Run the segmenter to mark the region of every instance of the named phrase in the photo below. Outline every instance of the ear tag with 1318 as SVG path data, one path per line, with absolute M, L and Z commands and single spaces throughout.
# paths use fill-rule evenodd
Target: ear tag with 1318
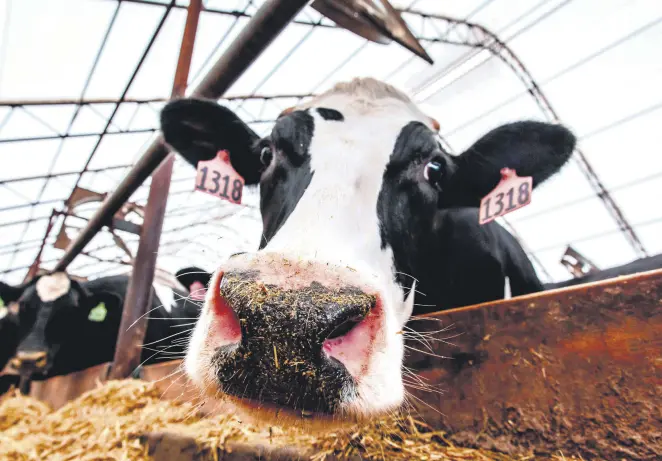
M 244 180 L 234 169 L 231 165 L 227 151 L 221 149 L 212 160 L 198 162 L 195 189 L 236 204 L 241 204 L 241 200 L 243 195 Z
M 515 171 L 509 168 L 504 168 L 500 171 L 501 175 L 501 180 L 497 186 L 481 200 L 479 212 L 479 224 L 483 225 L 495 219 L 525 206 L 531 202 L 532 182 L 532 177 L 519 177 Z

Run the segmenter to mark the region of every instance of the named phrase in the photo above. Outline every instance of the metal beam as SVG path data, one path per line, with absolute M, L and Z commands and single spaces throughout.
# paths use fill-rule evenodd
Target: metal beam
M 219 98 L 239 77 L 303 8 L 309 0 L 273 0 L 262 5 L 239 34 L 196 89 L 191 94 L 195 97 Z M 160 137 L 153 142 L 113 193 L 109 196 L 84 229 L 72 243 L 56 266 L 55 271 L 63 271 L 84 248 L 109 219 L 135 191 L 163 160 L 168 153 Z
M 145 104 L 168 101 L 168 98 L 155 98 L 147 99 L 125 98 L 122 100 L 105 98 L 91 99 L 54 99 L 32 100 L 0 100 L 0 107 L 15 107 L 38 106 L 63 105 L 75 105 L 80 106 L 98 104 L 117 104 L 124 103 Z M 298 99 L 316 96 L 313 94 L 280 94 L 276 95 L 239 95 L 220 98 L 225 101 L 244 100 L 262 100 L 285 99 L 296 98 Z

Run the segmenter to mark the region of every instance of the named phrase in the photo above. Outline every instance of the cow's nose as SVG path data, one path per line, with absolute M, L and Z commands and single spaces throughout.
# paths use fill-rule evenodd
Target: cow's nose
M 211 297 L 213 311 L 226 341 L 219 346 L 215 356 L 216 372 L 224 392 L 236 396 L 307 411 L 333 413 L 341 402 L 342 394 L 359 379 L 368 359 L 372 344 L 379 329 L 378 297 L 348 283 L 325 283 L 316 281 L 289 283 L 283 277 L 269 277 L 259 271 L 237 271 L 224 273 L 216 294 Z
M 47 364 L 47 351 L 17 351 L 15 358 L 11 362 L 12 367 L 17 370 L 23 370 L 30 369 L 36 371 L 43 370 Z

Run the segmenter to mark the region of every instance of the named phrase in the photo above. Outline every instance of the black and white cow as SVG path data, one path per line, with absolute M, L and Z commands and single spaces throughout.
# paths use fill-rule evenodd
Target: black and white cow
M 118 275 L 82 282 L 71 279 L 67 274 L 60 272 L 41 276 L 20 287 L 13 287 L 3 284 L 1 296 L 12 296 L 17 303 L 17 312 L 14 319 L 17 333 L 8 367 L 14 373 L 39 379 L 76 372 L 113 359 L 129 277 L 128 275 Z M 189 292 L 155 283 L 152 289 L 152 302 L 149 310 L 147 327 L 141 359 L 147 364 L 184 355 L 185 344 L 179 340 L 189 330 L 182 328 L 183 324 L 192 321 L 183 318 L 182 313 L 197 317 L 201 304 L 188 298 Z M 201 274 L 198 279 L 207 282 L 211 274 Z
M 0 373 L 14 355 L 18 342 L 18 308 L 17 301 L 21 293 L 21 287 L 12 287 L 0 281 Z M 18 382 L 16 378 L 12 376 L 5 376 L 0 374 L 0 394 L 6 392 L 11 385 L 16 385 Z
M 170 102 L 161 113 L 161 125 L 165 140 L 191 164 L 212 159 L 220 149 L 227 149 L 233 166 L 249 185 L 259 185 L 264 238 L 257 252 L 233 255 L 215 271 L 184 362 L 191 380 L 214 396 L 221 393 L 259 418 L 287 417 L 312 422 L 372 417 L 393 410 L 403 403 L 402 363 L 404 350 L 402 330 L 417 303 L 443 308 L 464 303 L 503 298 L 505 276 L 510 279 L 513 295 L 542 289 L 533 268 L 514 238 L 495 222 L 478 226 L 479 200 L 498 184 L 502 167 L 514 168 L 520 176 L 532 176 L 534 188 L 558 171 L 570 157 L 575 145 L 575 136 L 562 126 L 530 121 L 507 124 L 490 131 L 459 157 L 445 153 L 434 133 L 435 124 L 404 93 L 375 79 L 357 79 L 340 85 L 279 117 L 270 135 L 261 139 L 230 110 L 210 101 L 183 99 Z
M 622 276 L 662 269 L 662 253 L 651 257 L 641 258 L 626 264 L 598 271 L 591 273 L 565 281 L 554 283 L 544 284 L 545 290 L 548 290 L 573 286 L 606 280 Z

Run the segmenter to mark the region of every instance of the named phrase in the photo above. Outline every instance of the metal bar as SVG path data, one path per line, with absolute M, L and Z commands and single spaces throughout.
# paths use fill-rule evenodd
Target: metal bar
M 30 176 L 15 178 L 0 180 L 0 185 L 19 182 L 35 180 L 42 179 L 49 179 L 80 174 L 80 171 L 70 171 L 66 172 L 42 175 Z M 131 164 L 126 164 L 124 165 L 118 165 L 109 167 L 90 169 L 86 171 L 90 173 L 109 171 L 120 169 L 128 168 L 132 166 Z
M 192 96 L 197 97 L 219 98 L 255 60 L 310 0 L 273 0 L 263 4 L 213 67 L 197 88 L 192 92 Z M 164 159 L 168 152 L 160 138 L 152 143 L 127 176 L 107 199 L 67 250 L 56 266 L 56 270 L 64 270 L 121 206 Z
M 170 153 L 165 162 L 161 164 L 153 174 L 138 248 L 127 290 L 113 362 L 109 374 L 109 379 L 124 379 L 140 364 L 145 333 L 147 329 L 148 309 L 152 300 L 152 286 L 156 265 L 156 261 L 167 203 L 174 163 L 174 154 Z M 203 0 L 191 0 L 188 7 L 185 27 L 173 85 L 172 97 L 181 97 L 186 89 L 199 18 Z
M 150 99 L 130 98 L 126 98 L 120 101 L 119 99 L 97 98 L 90 99 L 54 99 L 32 100 L 0 100 L 0 107 L 46 106 L 55 105 L 76 105 L 80 106 L 96 104 L 111 104 L 126 103 L 145 104 L 159 102 L 166 102 L 169 98 L 154 98 Z M 279 94 L 277 95 L 241 95 L 225 97 L 221 99 L 230 101 L 237 100 L 260 100 L 283 99 L 312 97 L 316 95 L 312 94 Z
M 0 144 L 5 143 L 25 142 L 34 141 L 54 140 L 58 139 L 62 140 L 70 138 L 75 138 L 99 136 L 101 137 L 110 135 L 123 134 L 154 133 L 157 129 L 150 128 L 148 129 L 139 129 L 110 132 L 70 134 L 56 135 L 51 135 L 31 137 L 16 138 L 0 139 Z
M 38 252 L 33 263 L 27 272 L 25 276 L 23 281 L 26 282 L 31 279 L 37 274 L 41 261 L 41 257 L 48 238 L 55 222 L 55 217 L 59 214 L 54 208 L 51 213 L 47 227 Z

